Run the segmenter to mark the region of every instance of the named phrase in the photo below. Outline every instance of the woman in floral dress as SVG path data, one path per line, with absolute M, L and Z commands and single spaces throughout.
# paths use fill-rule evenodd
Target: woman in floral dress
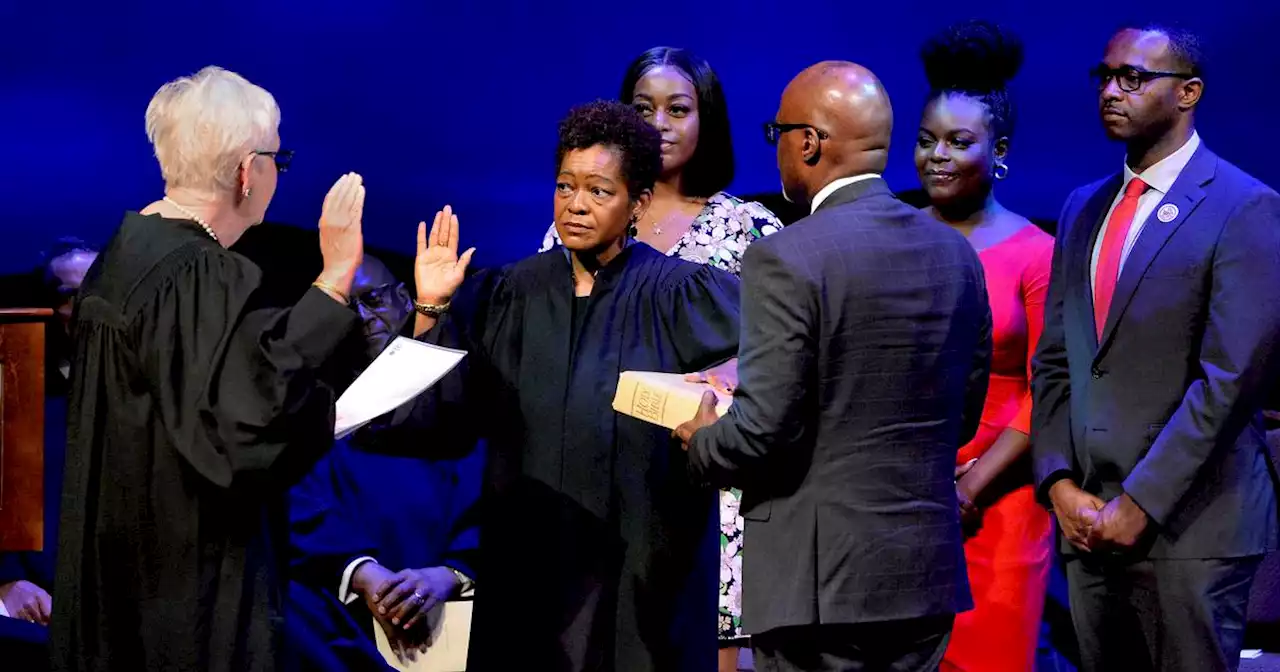
M 740 273 L 742 256 L 751 241 L 779 230 L 782 225 L 774 214 L 756 202 L 745 202 L 723 191 L 732 181 L 734 165 L 727 108 L 720 82 L 707 62 L 685 50 L 659 46 L 645 52 L 631 64 L 624 79 L 620 99 L 633 104 L 662 135 L 663 169 L 646 216 L 635 224 L 634 238 L 674 257 L 712 265 L 735 275 Z M 721 560 L 719 610 L 720 672 L 736 671 L 739 651 L 746 641 L 741 629 L 741 573 L 743 520 L 739 514 L 740 490 L 721 492 Z M 560 244 L 553 225 L 543 239 L 543 252 Z

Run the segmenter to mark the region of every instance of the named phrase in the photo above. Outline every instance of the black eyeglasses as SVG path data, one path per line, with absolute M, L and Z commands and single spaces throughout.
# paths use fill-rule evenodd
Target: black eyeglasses
M 275 151 L 259 150 L 252 152 L 254 154 L 272 157 L 279 173 L 283 173 L 287 171 L 294 154 L 293 150 L 282 149 Z
M 391 282 L 382 284 L 360 293 L 356 293 L 353 297 L 356 301 L 370 307 L 376 307 L 390 300 L 395 300 L 408 296 L 403 282 Z
M 802 129 L 810 129 L 814 131 L 820 139 L 828 139 L 829 135 L 827 132 L 809 124 L 783 124 L 772 122 L 764 123 L 764 130 L 766 142 L 770 145 L 776 146 L 782 134 L 790 131 Z
M 1090 75 L 1100 90 L 1104 89 L 1113 78 L 1122 91 L 1131 93 L 1139 90 L 1147 83 L 1154 80 L 1164 78 L 1173 78 L 1190 79 L 1195 77 L 1194 74 L 1145 70 L 1130 66 L 1124 66 L 1116 68 L 1110 68 L 1104 65 L 1099 65 L 1091 70 Z

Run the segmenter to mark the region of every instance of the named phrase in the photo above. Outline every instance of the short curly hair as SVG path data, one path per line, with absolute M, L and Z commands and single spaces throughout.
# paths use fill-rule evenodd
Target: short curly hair
M 572 108 L 560 123 L 556 163 L 558 172 L 566 154 L 571 151 L 587 149 L 599 145 L 611 148 L 619 153 L 622 166 L 622 176 L 626 183 L 630 199 L 634 199 L 646 191 L 652 191 L 662 168 L 660 133 L 646 122 L 639 111 L 619 101 L 597 100 Z

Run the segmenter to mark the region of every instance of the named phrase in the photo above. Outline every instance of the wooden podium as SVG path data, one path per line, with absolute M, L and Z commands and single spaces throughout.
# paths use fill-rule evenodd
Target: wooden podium
M 54 312 L 47 309 L 1 309 L 0 314 L 0 551 L 43 551 L 44 505 L 43 480 L 44 463 L 45 329 Z

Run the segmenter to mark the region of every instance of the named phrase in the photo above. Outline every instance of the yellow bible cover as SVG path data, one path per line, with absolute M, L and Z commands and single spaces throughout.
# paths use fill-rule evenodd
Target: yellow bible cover
M 613 404 L 614 411 L 673 430 L 680 425 L 693 419 L 698 410 L 703 394 L 708 391 L 716 392 L 718 400 L 716 411 L 718 415 L 723 416 L 732 402 L 731 398 L 715 390 L 709 384 L 684 381 L 684 374 L 676 374 L 634 371 L 626 371 L 621 373 Z

